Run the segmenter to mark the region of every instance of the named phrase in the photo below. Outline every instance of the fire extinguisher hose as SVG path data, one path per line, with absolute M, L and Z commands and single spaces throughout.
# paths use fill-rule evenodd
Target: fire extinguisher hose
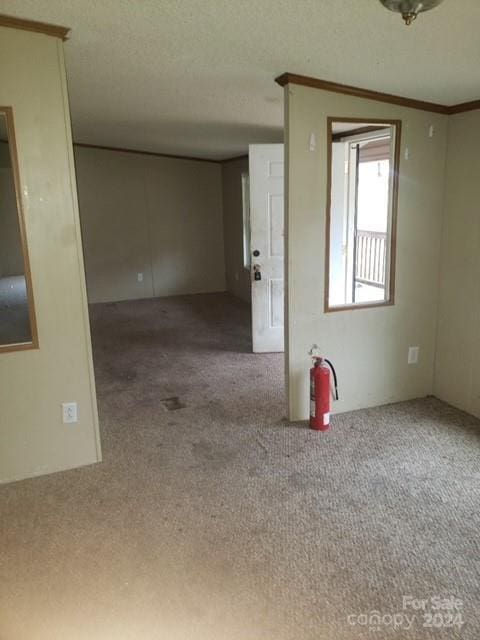
M 337 401 L 339 398 L 337 381 L 337 377 L 335 369 L 333 365 L 329 359 L 324 358 L 324 361 L 327 363 L 331 370 L 333 375 L 335 392 L 335 397 Z

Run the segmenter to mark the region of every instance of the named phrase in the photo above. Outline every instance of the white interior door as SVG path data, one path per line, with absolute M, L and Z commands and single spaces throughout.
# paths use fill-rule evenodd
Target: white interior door
M 249 154 L 251 253 L 252 302 L 252 332 L 254 352 L 284 352 L 284 148 L 283 144 L 267 144 L 265 145 L 250 145 Z

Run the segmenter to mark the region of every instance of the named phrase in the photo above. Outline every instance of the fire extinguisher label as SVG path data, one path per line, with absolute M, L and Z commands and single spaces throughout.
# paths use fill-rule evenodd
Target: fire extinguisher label
M 330 421 L 330 412 L 323 414 L 323 425 L 325 426 L 329 425 Z
M 310 402 L 310 414 L 312 417 L 316 417 L 316 404 L 314 399 L 311 399 Z

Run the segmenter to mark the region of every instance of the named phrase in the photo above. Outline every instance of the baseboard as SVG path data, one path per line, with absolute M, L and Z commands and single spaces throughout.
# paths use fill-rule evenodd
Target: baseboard
M 75 465 L 76 466 L 58 467 L 47 467 L 47 466 L 38 468 L 31 472 L 26 472 L 25 474 L 21 474 L 5 478 L 0 478 L 0 485 L 4 485 L 25 480 L 51 475 L 57 473 L 69 471 L 84 467 L 91 466 L 102 462 L 101 456 L 100 458 L 94 461 L 89 460 Z

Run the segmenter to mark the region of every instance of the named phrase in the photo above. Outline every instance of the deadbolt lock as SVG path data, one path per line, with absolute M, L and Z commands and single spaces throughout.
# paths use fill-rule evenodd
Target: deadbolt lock
M 260 265 L 256 264 L 254 266 L 253 264 L 254 280 L 256 281 L 260 281 L 261 279 L 261 274 Z

